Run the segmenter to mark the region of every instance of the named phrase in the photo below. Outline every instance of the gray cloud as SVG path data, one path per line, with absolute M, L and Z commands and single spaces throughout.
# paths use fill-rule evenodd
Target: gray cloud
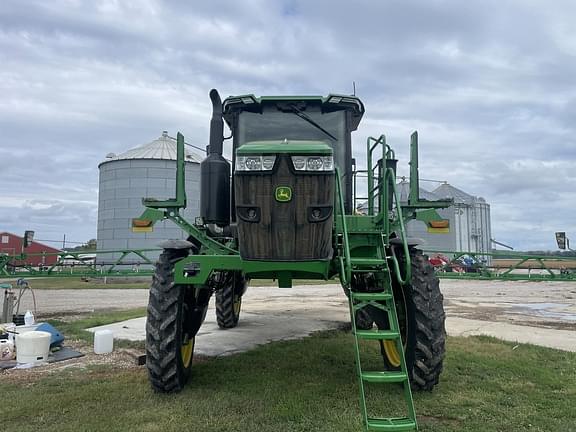
M 576 149 L 574 119 L 576 115 L 576 34 L 571 23 L 576 11 L 574 2 L 512 1 L 454 2 L 438 0 L 425 2 L 241 1 L 188 2 L 55 0 L 50 2 L 7 0 L 0 7 L 0 158 L 0 228 L 16 232 L 35 227 L 49 236 L 66 233 L 83 241 L 95 236 L 98 164 L 108 152 L 120 152 L 155 139 L 163 129 L 184 132 L 188 141 L 204 147 L 207 139 L 209 115 L 208 89 L 218 87 L 222 94 L 305 94 L 350 93 L 354 81 L 368 111 L 353 143 L 362 157 L 365 137 L 385 132 L 406 167 L 409 135 L 414 128 L 420 131 L 422 177 L 445 180 L 492 203 L 494 235 L 520 248 L 554 248 L 553 230 L 576 231 L 576 222 L 569 209 L 574 201 Z

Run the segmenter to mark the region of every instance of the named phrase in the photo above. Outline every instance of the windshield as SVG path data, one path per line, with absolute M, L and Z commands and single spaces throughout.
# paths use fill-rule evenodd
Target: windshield
M 275 106 L 265 107 L 262 114 L 243 111 L 239 114 L 238 132 L 238 145 L 253 141 L 274 140 L 311 140 L 327 142 L 333 149 L 335 162 L 339 167 L 345 167 L 345 111 L 338 111 L 327 113 L 322 113 L 317 109 L 311 108 L 301 112 L 297 110 L 280 112 Z M 304 119 L 300 114 L 304 113 Z

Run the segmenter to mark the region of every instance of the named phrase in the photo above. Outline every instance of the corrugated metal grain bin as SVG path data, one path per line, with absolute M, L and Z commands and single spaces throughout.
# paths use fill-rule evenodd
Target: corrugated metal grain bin
M 431 201 L 446 199 L 454 199 L 454 204 L 448 208 L 437 210 L 441 217 L 449 220 L 449 227 L 448 232 L 442 232 L 431 229 L 423 222 L 414 220 L 408 222 L 407 231 L 409 236 L 423 239 L 424 243 L 421 247 L 426 250 L 438 250 L 462 252 L 491 252 L 491 232 L 490 207 L 483 198 L 473 196 L 449 184 L 444 183 L 430 193 L 420 187 L 420 198 Z M 409 182 L 403 181 L 398 184 L 401 202 L 408 202 Z M 486 256 L 485 259 L 489 262 L 490 258 Z
M 159 199 L 173 198 L 175 194 L 176 160 L 176 140 L 168 136 L 166 131 L 159 138 L 145 145 L 127 151 L 118 155 L 110 154 L 99 165 L 99 195 L 97 241 L 97 250 L 158 248 L 158 243 L 164 239 L 179 239 L 187 237 L 172 221 L 157 222 L 152 233 L 133 233 L 131 229 L 131 220 L 141 215 L 144 210 L 142 203 L 142 197 L 151 197 Z M 192 221 L 199 215 L 200 175 L 200 167 L 201 157 L 186 150 L 185 186 L 188 206 L 182 213 L 187 220 Z M 102 254 L 97 256 L 99 264 L 105 264 L 117 258 L 120 254 Z M 135 255 L 131 255 L 126 261 L 135 263 L 139 261 Z M 149 258 L 156 259 L 159 253 L 146 253 Z

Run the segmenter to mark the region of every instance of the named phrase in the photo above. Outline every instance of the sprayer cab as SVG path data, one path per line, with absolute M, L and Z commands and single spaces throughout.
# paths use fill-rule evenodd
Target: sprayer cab
M 245 213 L 254 213 L 244 209 L 245 204 L 244 191 L 256 185 L 247 180 L 250 175 L 260 178 L 278 174 L 278 169 L 282 170 L 284 157 L 298 156 L 298 159 L 287 159 L 287 170 L 293 175 L 308 174 L 316 168 L 326 174 L 338 167 L 343 177 L 347 210 L 352 208 L 352 165 L 351 132 L 356 130 L 364 112 L 362 101 L 353 96 L 331 95 L 327 97 L 313 96 L 276 97 L 234 96 L 228 98 L 222 103 L 217 91 L 212 89 L 210 96 L 213 108 L 210 126 L 210 143 L 207 157 L 201 164 L 201 215 L 204 223 L 224 227 L 232 222 L 241 224 L 246 220 Z M 223 123 L 225 119 L 232 133 L 233 145 L 232 159 L 234 175 L 231 180 L 230 163 L 222 156 L 223 142 Z M 310 154 L 308 150 L 317 146 L 323 147 L 319 154 Z M 284 180 L 270 177 L 270 181 L 279 187 Z M 323 205 L 333 197 L 333 193 L 321 199 Z M 272 186 L 268 185 L 267 189 L 273 195 Z M 244 202 L 236 203 L 238 197 Z M 331 154 L 324 155 L 329 149 Z M 304 168 L 298 168 L 303 162 Z M 260 222 L 265 224 L 265 217 Z
M 204 223 L 224 226 L 233 223 L 236 227 L 239 252 L 243 260 L 280 261 L 330 260 L 333 255 L 332 235 L 335 195 L 334 173 L 337 166 L 345 186 L 345 206 L 352 207 L 352 169 L 351 132 L 356 129 L 364 111 L 361 101 L 353 96 L 334 96 L 256 97 L 252 95 L 229 97 L 222 103 L 215 89 L 210 94 L 213 106 L 209 152 L 201 167 L 202 179 L 201 214 Z M 222 155 L 222 143 L 223 119 L 232 131 L 233 144 L 232 149 L 233 174 L 230 182 L 230 166 Z

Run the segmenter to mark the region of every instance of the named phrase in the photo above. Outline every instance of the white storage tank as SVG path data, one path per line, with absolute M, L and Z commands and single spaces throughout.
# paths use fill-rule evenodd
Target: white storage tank
M 165 130 L 159 138 L 149 143 L 117 155 L 112 153 L 107 155 L 105 160 L 99 164 L 99 194 L 97 240 L 97 250 L 140 249 L 158 247 L 158 243 L 165 239 L 180 239 L 188 237 L 180 228 L 171 221 L 162 221 L 155 224 L 153 232 L 145 233 L 133 233 L 131 227 L 131 220 L 140 216 L 145 209 L 141 198 L 150 197 L 163 200 L 175 197 L 176 162 L 176 141 Z M 185 188 L 187 196 L 187 208 L 180 212 L 191 223 L 199 214 L 200 182 L 200 167 L 201 157 L 185 148 Z M 97 263 L 107 264 L 118 258 L 121 254 L 97 254 Z M 143 261 L 133 254 L 127 257 L 124 261 L 134 263 Z M 157 257 L 159 252 L 146 254 L 153 262 Z

